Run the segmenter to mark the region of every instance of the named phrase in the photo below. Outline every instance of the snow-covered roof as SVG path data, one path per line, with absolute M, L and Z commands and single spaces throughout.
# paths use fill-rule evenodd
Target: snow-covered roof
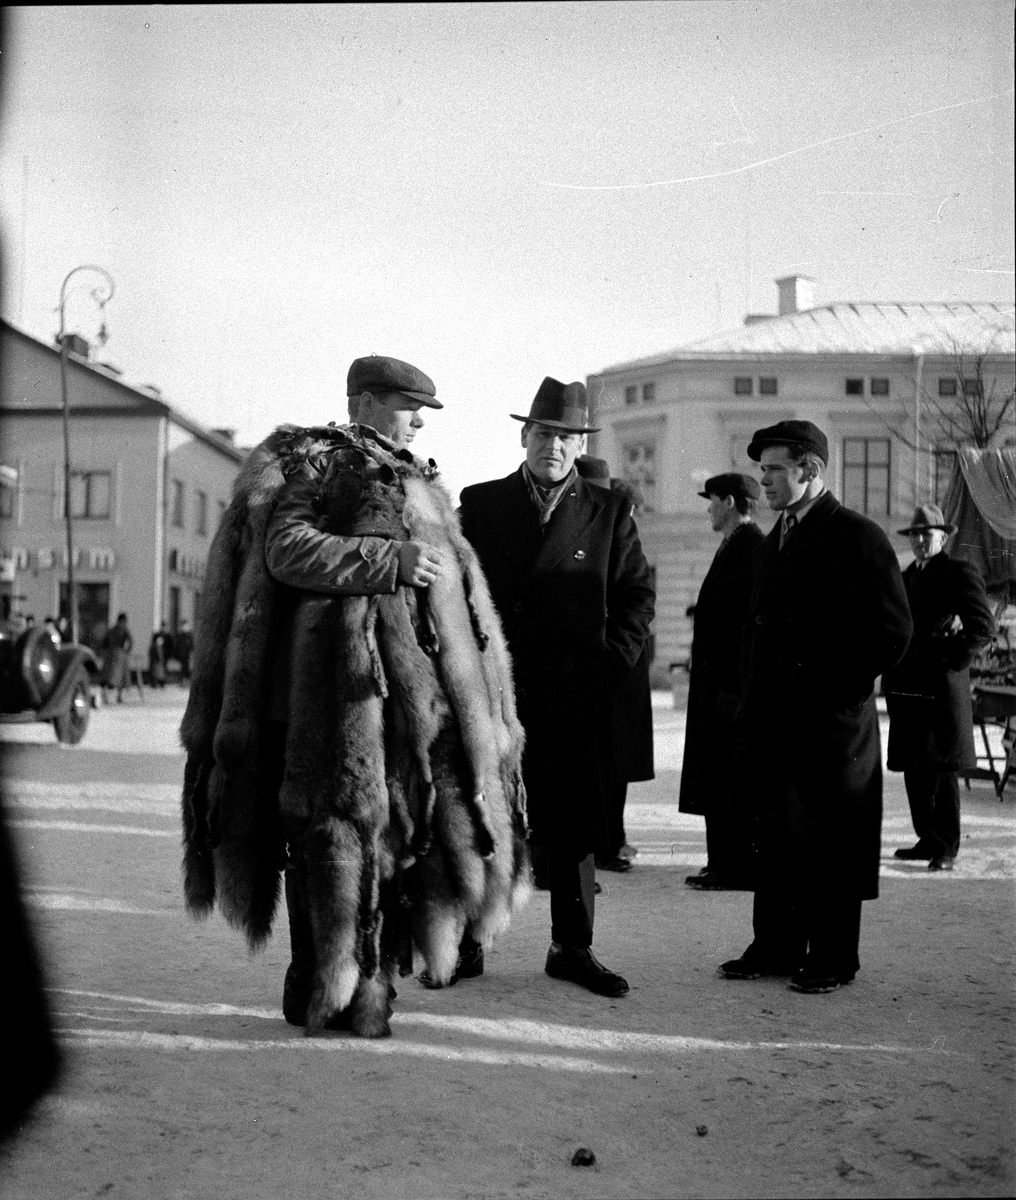
M 952 355 L 960 351 L 970 354 L 1016 354 L 1016 305 L 1003 302 L 837 302 L 782 316 L 765 317 L 740 328 L 683 345 L 667 352 L 611 365 L 602 374 L 664 364 L 673 360 L 729 356 L 802 355 Z

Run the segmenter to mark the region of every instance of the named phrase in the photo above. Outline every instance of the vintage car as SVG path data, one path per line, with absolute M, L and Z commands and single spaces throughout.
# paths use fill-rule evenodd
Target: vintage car
M 36 627 L 19 632 L 0 625 L 0 723 L 52 722 L 58 741 L 75 745 L 84 737 L 90 716 L 93 681 L 98 677 L 100 663 L 89 648 L 75 644 L 57 645 L 46 629 Z

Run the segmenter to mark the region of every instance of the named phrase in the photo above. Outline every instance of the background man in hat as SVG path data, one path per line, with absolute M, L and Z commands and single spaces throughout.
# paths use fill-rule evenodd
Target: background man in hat
M 908 536 L 915 561 L 902 573 L 914 624 L 914 634 L 904 659 L 883 678 L 890 719 L 888 767 L 903 772 L 917 843 L 896 851 L 897 859 L 927 861 L 930 870 L 951 870 L 960 845 L 960 798 L 957 771 L 976 765 L 973 737 L 969 666 L 976 651 L 993 632 L 994 623 L 980 571 L 974 563 L 948 557 L 944 544 L 957 527 L 946 522 L 940 507 L 929 503 L 916 508 L 912 524 L 898 532 Z
M 872 522 L 839 504 L 822 482 L 829 451 L 824 433 L 809 421 L 791 420 L 755 432 L 747 454 L 761 465 L 762 488 L 771 508 L 782 514 L 756 555 L 754 592 L 747 627 L 744 695 L 740 721 L 738 785 L 752 790 L 757 856 L 753 941 L 741 957 L 721 964 L 721 973 L 732 980 L 791 973 L 791 987 L 806 993 L 826 993 L 852 981 L 859 967 L 858 951 L 862 900 L 877 897 L 882 805 L 881 752 L 873 681 L 901 659 L 913 628 L 897 560 L 885 534 Z
M 583 482 L 574 466 L 590 430 L 586 389 L 582 383 L 563 384 L 549 377 L 542 382 L 528 415 L 510 414 L 523 423 L 521 439 L 526 461 L 509 477 L 467 487 L 461 494 L 462 530 L 479 555 L 503 623 L 514 665 L 518 713 L 527 735 L 523 767 L 533 841 L 547 847 L 552 920 L 552 942 L 546 962 L 547 973 L 613 997 L 629 990 L 624 978 L 606 969 L 592 954 L 595 873 L 594 854 L 609 852 L 608 809 L 605 784 L 609 769 L 611 695 L 618 679 L 635 666 L 647 639 L 655 603 L 650 574 L 627 503 L 619 494 Z
M 634 667 L 621 673 L 612 692 L 610 771 L 608 783 L 608 851 L 595 857 L 596 868 L 625 874 L 632 869 L 637 850 L 628 844 L 624 822 L 628 784 L 654 779 L 652 703 L 649 669 L 649 646 L 648 639 Z M 607 461 L 583 454 L 576 459 L 576 469 L 582 478 L 599 486 L 612 489 L 624 498 L 634 519 L 640 496 L 634 485 L 623 479 L 611 479 Z
M 522 733 L 514 714 L 508 655 L 478 561 L 463 537 L 434 465 L 409 453 L 425 408 L 440 409 L 433 382 L 419 369 L 397 359 L 375 356 L 354 360 L 347 377 L 349 424 L 307 428 L 283 425 L 250 453 L 209 553 L 207 598 L 195 642 L 194 680 L 181 734 L 188 756 L 184 795 L 186 898 L 192 911 L 206 914 L 215 901 L 255 948 L 269 937 L 283 865 L 292 952 L 283 990 L 283 1016 L 313 1034 L 342 1027 L 370 1037 L 387 1035 L 395 962 L 411 970 L 406 911 L 433 982 L 449 982 L 467 923 L 481 942 L 503 927 L 525 870 L 520 776 Z
M 757 480 L 739 473 L 727 473 L 708 478 L 700 495 L 709 501 L 708 514 L 712 529 L 723 537 L 701 586 L 695 606 L 685 745 L 679 805 L 680 811 L 705 816 L 707 864 L 703 871 L 686 879 L 687 885 L 704 890 L 749 887 L 751 874 L 751 830 L 746 806 L 736 804 L 732 768 L 735 744 L 735 727 L 741 700 L 741 653 L 745 623 L 753 590 L 753 554 L 765 539 L 753 517 L 761 491 Z

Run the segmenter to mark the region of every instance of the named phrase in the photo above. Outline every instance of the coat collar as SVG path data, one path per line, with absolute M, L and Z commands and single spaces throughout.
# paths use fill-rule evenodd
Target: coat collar
M 782 513 L 763 544 L 759 585 L 760 590 L 765 590 L 771 586 L 776 586 L 788 571 L 796 567 L 802 558 L 806 559 L 810 548 L 822 538 L 826 523 L 841 506 L 829 490 L 820 496 L 794 531 L 783 550 L 780 550 L 780 533 Z
M 534 572 L 544 573 L 550 570 L 567 555 L 573 552 L 575 544 L 594 521 L 605 506 L 605 499 L 608 494 L 604 489 L 590 485 L 577 475 L 555 509 L 543 533 L 542 542 L 533 565 Z M 526 498 L 531 507 L 532 502 Z

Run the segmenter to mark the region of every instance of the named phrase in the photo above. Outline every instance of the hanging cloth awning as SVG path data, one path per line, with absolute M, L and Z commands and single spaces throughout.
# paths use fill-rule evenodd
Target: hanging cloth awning
M 988 591 L 998 591 L 1016 584 L 1016 449 L 986 450 L 962 448 L 957 451 L 959 470 L 954 474 L 944 505 L 946 519 L 959 527 L 949 551 L 957 557 L 973 562 L 981 569 Z

